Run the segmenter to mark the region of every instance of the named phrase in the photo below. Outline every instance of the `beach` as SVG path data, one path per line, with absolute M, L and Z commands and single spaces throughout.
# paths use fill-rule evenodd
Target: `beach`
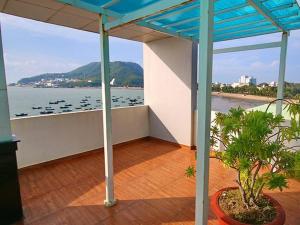
M 212 96 L 217 96 L 229 98 L 241 99 L 250 100 L 261 101 L 266 102 L 270 102 L 275 100 L 276 98 L 264 96 L 248 95 L 244 94 L 230 93 L 216 92 L 212 92 Z

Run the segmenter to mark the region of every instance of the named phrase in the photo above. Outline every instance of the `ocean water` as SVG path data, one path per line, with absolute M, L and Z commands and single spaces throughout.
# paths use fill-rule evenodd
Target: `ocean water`
M 40 115 L 41 111 L 49 111 L 44 108 L 49 107 L 54 108 L 53 113 L 63 113 L 63 110 L 82 111 L 102 108 L 101 93 L 101 88 L 51 88 L 9 87 L 8 90 L 9 102 L 11 118 L 15 118 L 17 114 L 25 113 L 29 116 Z M 144 104 L 144 92 L 142 89 L 120 88 L 111 88 L 112 103 L 112 107 L 127 107 L 132 106 L 132 101 L 136 101 L 134 105 L 140 105 Z M 244 108 L 250 108 L 265 104 L 266 102 L 250 100 L 238 99 L 216 96 L 212 96 L 212 110 L 214 111 L 227 112 L 232 107 L 236 107 L 240 106 Z M 66 101 L 58 104 L 49 104 L 49 102 L 57 101 L 58 100 L 64 100 Z M 59 108 L 67 105 L 72 105 L 65 109 Z M 43 107 L 40 109 L 34 109 L 31 107 Z M 84 107 L 80 106 L 85 104 L 91 104 Z M 80 103 L 83 99 L 86 103 Z M 75 109 L 79 107 L 81 109 Z
M 40 115 L 40 111 L 47 111 L 44 107 L 52 107 L 54 113 L 61 113 L 65 110 L 69 109 L 73 111 L 81 111 L 94 109 L 98 109 L 102 108 L 102 101 L 101 96 L 102 96 L 100 88 L 42 88 L 20 87 L 8 87 L 8 94 L 11 118 L 16 117 L 16 114 L 25 113 L 29 116 Z M 116 99 L 112 103 L 112 107 L 122 107 L 129 106 L 132 100 L 136 99 L 136 105 L 142 105 L 143 103 L 144 93 L 142 89 L 111 88 L 111 93 L 112 99 Z M 57 101 L 60 100 L 64 100 L 66 101 L 58 104 L 49 104 L 49 102 Z M 67 108 L 63 109 L 59 108 L 67 105 L 72 105 Z M 42 107 L 42 109 L 32 109 L 32 107 Z M 91 104 L 84 107 L 80 106 L 85 104 Z M 86 98 L 86 103 L 79 103 L 83 100 L 85 101 Z M 82 109 L 75 109 L 79 107 Z

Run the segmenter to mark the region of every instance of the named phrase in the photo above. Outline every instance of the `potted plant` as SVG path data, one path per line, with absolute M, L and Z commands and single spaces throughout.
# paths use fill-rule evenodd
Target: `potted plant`
M 291 140 L 297 140 L 300 133 L 300 106 L 291 102 L 287 102 L 285 108 L 289 113 L 291 118 L 290 121 L 285 121 L 284 117 L 280 115 L 275 115 L 268 112 L 268 107 L 266 111 L 246 111 L 241 108 L 233 108 L 227 113 L 217 113 L 216 117 L 211 128 L 211 145 L 216 146 L 217 142 L 221 143 L 226 149 L 221 152 L 216 152 L 214 157 L 220 160 L 226 167 L 230 167 L 236 172 L 235 187 L 229 187 L 221 190 L 214 194 L 211 200 L 211 207 L 222 225 L 228 224 L 232 225 L 249 224 L 262 224 L 283 225 L 285 220 L 285 214 L 283 209 L 279 203 L 270 196 L 263 193 L 264 187 L 270 190 L 277 189 L 282 190 L 287 187 L 287 171 L 294 167 L 295 158 L 294 153 L 299 146 L 291 144 Z M 194 167 L 189 167 L 185 173 L 189 176 L 193 176 L 195 172 Z

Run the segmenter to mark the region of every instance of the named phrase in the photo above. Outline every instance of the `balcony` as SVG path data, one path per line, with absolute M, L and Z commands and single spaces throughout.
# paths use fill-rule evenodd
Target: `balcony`
M 214 159 L 209 159 L 209 143 L 210 109 L 213 54 L 274 48 L 280 48 L 280 61 L 277 99 L 283 99 L 288 37 L 291 30 L 300 29 L 300 7 L 296 1 L 279 3 L 275 1 L 269 4 L 257 0 L 244 1 L 214 1 L 167 0 L 137 1 L 135 5 L 125 1 L 107 0 L 101 3 L 84 0 L 68 0 L 22 1 L 8 0 L 0 6 L 0 11 L 13 15 L 82 30 L 100 33 L 102 96 L 104 100 L 103 108 L 104 112 L 75 113 L 10 121 L 1 33 L 0 40 L 0 144 L 16 146 L 16 141 L 11 137 L 13 132 L 21 141 L 17 155 L 24 212 L 23 224 L 169 224 L 193 224 L 196 215 L 196 225 L 217 224 L 212 213 L 208 211 L 208 195 L 206 191 L 209 184 L 209 195 L 222 187 L 234 185 L 232 171 L 225 169 Z M 109 35 L 143 42 L 145 93 L 145 103 L 150 108 L 111 110 L 110 104 L 109 41 Z M 6 209 L 13 202 L 9 198 L 14 188 L 17 211 L 14 206 L 8 213 L 15 214 L 13 220 L 21 217 L 15 152 L 10 149 L 4 152 L 7 158 L 1 161 L 11 175 L 6 177 L 8 181 L 14 180 L 12 189 L 6 188 L 1 194 L 2 209 Z M 299 197 L 300 183 L 291 179 L 289 191 L 282 193 L 275 192 L 271 193 L 282 205 L 287 213 L 287 224 L 294 225 L 299 223 Z M 282 33 L 281 41 L 259 44 L 229 47 L 221 49 L 213 49 L 213 42 L 225 41 L 268 34 Z M 198 153 L 197 176 L 197 188 L 194 179 L 185 177 L 184 170 L 189 165 L 195 163 L 194 152 L 185 147 L 146 138 L 150 136 L 190 146 L 197 142 Z M 105 208 L 103 204 L 105 198 L 108 207 L 114 205 L 114 190 L 119 203 L 111 208 Z M 276 113 L 282 114 L 282 100 L 276 104 Z M 196 127 L 193 112 L 198 107 Z M 0 218 L 6 218 L 5 210 L 1 210 Z M 118 146 L 112 150 L 112 144 L 125 143 Z M 195 201 L 199 209 L 195 213 Z M 212 161 L 209 169 L 207 161 Z M 112 184 L 113 179 L 115 183 L 115 191 Z M 191 26 L 191 19 L 196 23 Z M 113 165 L 112 154 L 115 158 Z M 210 216 L 207 222 L 208 212 Z
M 104 171 L 104 155 L 101 149 L 84 153 L 76 157 L 70 157 L 45 164 L 21 170 L 20 175 L 20 183 L 24 214 L 24 220 L 17 224 L 36 224 L 40 225 L 69 224 L 119 224 L 123 225 L 128 224 L 194 224 L 195 214 L 195 179 L 185 177 L 185 170 L 187 166 L 195 163 L 194 156 L 195 152 L 186 147 L 173 144 L 149 138 L 144 138 L 139 140 L 114 147 L 115 194 L 119 204 L 111 208 L 104 207 L 103 202 L 105 194 Z M 288 189 L 284 192 L 275 192 L 269 193 L 283 205 L 287 214 L 287 225 L 296 225 L 300 220 L 299 210 L 300 198 L 300 181 L 290 180 Z M 225 169 L 216 159 L 210 159 L 210 176 L 209 189 L 210 195 L 220 188 L 233 185 L 234 173 L 229 169 Z M 211 211 L 208 224 L 218 224 Z

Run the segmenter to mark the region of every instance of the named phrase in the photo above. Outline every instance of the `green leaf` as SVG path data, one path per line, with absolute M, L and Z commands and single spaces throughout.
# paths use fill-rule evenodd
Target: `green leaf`
M 287 188 L 287 179 L 284 175 L 280 174 L 272 174 L 269 179 L 268 184 L 267 184 L 269 189 L 272 190 L 279 188 L 281 192 L 284 189 L 282 188 Z
M 190 166 L 186 169 L 185 174 L 187 177 L 194 177 L 196 172 L 195 168 L 193 167 L 195 166 Z

